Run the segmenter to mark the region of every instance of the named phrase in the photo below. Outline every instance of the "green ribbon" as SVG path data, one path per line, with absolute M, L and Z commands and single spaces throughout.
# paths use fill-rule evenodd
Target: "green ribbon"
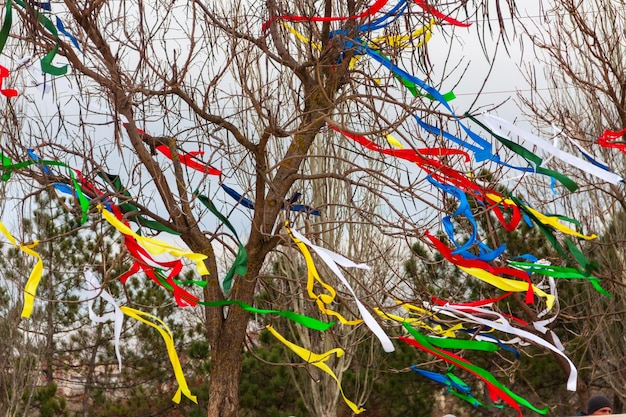
M 492 352 L 499 350 L 499 347 L 495 344 L 487 341 L 473 340 L 449 338 L 445 338 L 429 336 L 426 336 L 430 343 L 434 346 L 446 349 L 457 349 L 472 350 Z
M 596 277 L 574 268 L 560 266 L 546 265 L 533 263 L 514 261 L 509 261 L 509 264 L 514 267 L 525 270 L 531 273 L 562 279 L 584 279 L 590 281 L 593 287 L 600 293 L 608 297 L 613 297 L 613 295 L 600 286 L 600 279 Z
M 0 152 L 2 163 L 2 169 L 6 171 L 2 174 L 1 179 L 6 182 L 10 178 L 11 172 L 34 165 L 55 166 L 67 168 L 69 172 L 74 189 L 82 211 L 81 224 L 83 224 L 87 221 L 89 208 L 89 201 L 85 196 L 77 180 L 72 168 L 66 164 L 61 162 L 48 160 L 26 161 L 14 163 L 10 159 Z
M 157 221 L 151 220 L 143 216 L 136 214 L 131 214 L 129 217 L 132 221 L 156 231 L 170 233 L 168 234 L 179 235 L 181 234 Z M 129 199 L 133 199 L 130 193 L 123 185 L 119 176 L 106 173 L 98 173 L 99 176 L 112 184 L 118 193 Z M 127 202 L 118 204 L 118 206 L 123 213 L 135 213 L 140 211 L 139 207 Z
M 41 59 L 42 72 L 55 76 L 65 75 L 67 72 L 67 65 L 59 67 L 52 65 L 52 62 L 58 51 L 60 46 L 60 41 L 57 29 L 52 21 L 42 13 L 35 11 L 36 16 L 39 22 L 53 35 L 57 42 L 54 48 Z M 21 0 L 13 0 L 24 9 L 28 10 L 27 4 Z
M 247 268 L 247 253 L 245 247 L 241 242 L 234 228 L 227 218 L 219 212 L 215 206 L 209 198 L 201 194 L 196 190 L 194 193 L 202 204 L 218 218 L 234 235 L 238 243 L 238 250 L 233 264 L 224 278 L 223 283 L 223 291 L 228 295 L 232 286 L 232 282 L 235 274 L 241 276 L 245 275 Z
M 394 74 L 394 77 L 401 81 L 404 86 L 411 92 L 414 97 L 425 97 L 431 100 L 435 100 L 435 97 L 430 94 L 430 93 L 425 95 L 420 92 L 416 84 L 406 79 Z M 442 95 L 443 99 L 448 102 L 453 100 L 457 97 L 452 90 Z
M 526 209 L 526 205 L 518 198 L 511 195 L 510 198 L 536 225 L 550 243 L 553 248 L 564 258 L 569 259 L 573 259 L 582 266 L 586 273 L 590 274 L 595 268 L 595 264 L 588 260 L 576 246 L 576 245 L 567 238 L 564 239 L 569 251 L 564 248 L 555 236 L 552 228 L 539 221 L 533 214 L 533 213 Z
M 491 373 L 480 367 L 465 361 L 455 355 L 443 350 L 438 349 L 430 343 L 430 339 L 423 335 L 409 324 L 405 322 L 403 325 L 415 340 L 415 341 L 427 349 L 430 353 L 434 353 L 449 363 L 466 370 L 480 378 L 488 384 L 491 385 L 510 397 L 514 401 L 540 414 L 547 414 L 549 408 L 540 409 L 536 407 L 524 398 L 516 394 L 497 380 Z
M 0 54 L 1 54 L 7 41 L 12 23 L 12 0 L 7 0 L 5 8 L 5 16 L 3 24 L 0 30 Z
M 219 300 L 221 301 L 207 302 L 200 301 L 199 304 L 211 307 L 217 307 L 233 305 L 237 305 L 244 310 L 254 313 L 263 314 L 274 314 L 290 320 L 311 329 L 319 331 L 324 331 L 336 324 L 334 322 L 326 323 L 311 317 L 299 314 L 292 311 L 280 310 L 272 310 L 255 308 L 241 301 L 235 300 Z

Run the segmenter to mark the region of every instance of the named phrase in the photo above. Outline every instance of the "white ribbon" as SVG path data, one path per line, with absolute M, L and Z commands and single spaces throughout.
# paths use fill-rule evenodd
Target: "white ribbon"
M 121 372 L 122 362 L 119 348 L 121 333 L 123 322 L 123 313 L 114 299 L 107 291 L 102 288 L 100 283 L 88 267 L 85 267 L 84 274 L 88 289 L 85 291 L 90 320 L 95 323 L 102 323 L 110 320 L 114 320 L 114 344 L 116 356 L 118 360 L 118 367 Z M 102 299 L 113 305 L 115 311 L 98 316 L 93 310 L 93 303 L 98 297 L 102 297 Z
M 578 168 L 588 173 L 604 180 L 612 184 L 617 184 L 624 180 L 621 176 L 603 169 L 583 159 L 579 158 L 561 150 L 554 146 L 548 141 L 542 138 L 524 130 L 501 118 L 488 114 L 482 114 L 485 120 L 485 124 L 495 133 L 505 138 L 509 137 L 501 130 L 504 129 L 508 130 L 513 134 L 531 143 L 544 151 L 548 152 L 565 162 Z
M 484 319 L 465 312 L 448 304 L 444 306 L 431 306 L 431 309 L 437 310 L 437 313 L 442 313 L 458 319 L 465 320 L 473 323 L 480 324 L 490 327 L 499 331 L 517 336 L 523 339 L 528 340 L 548 349 L 562 357 L 567 361 L 570 367 L 570 371 L 567 383 L 567 389 L 570 391 L 576 391 L 577 379 L 577 369 L 571 360 L 557 347 L 538 336 L 527 331 L 511 326 L 507 320 L 501 315 L 493 311 L 482 308 L 473 307 L 471 311 L 483 314 L 499 317 L 496 321 Z
M 340 280 L 353 296 L 357 306 L 365 323 L 380 341 L 385 352 L 393 352 L 395 349 L 391 340 L 371 314 L 360 301 L 352 288 L 342 273 L 338 266 L 358 268 L 367 270 L 371 269 L 366 264 L 357 264 L 341 255 L 324 248 L 315 245 L 294 229 L 291 229 L 292 235 L 314 250 Z

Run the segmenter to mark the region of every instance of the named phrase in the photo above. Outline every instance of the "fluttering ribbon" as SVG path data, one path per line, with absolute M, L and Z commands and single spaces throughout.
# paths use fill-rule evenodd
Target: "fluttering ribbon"
M 448 327 L 444 328 L 441 324 L 436 324 L 432 326 L 422 319 L 414 317 L 404 317 L 384 311 L 378 308 L 374 308 L 381 318 L 393 320 L 399 323 L 408 323 L 415 327 L 419 326 L 419 327 L 430 331 L 443 337 L 456 337 L 456 331 L 462 330 L 462 325 L 458 324 L 452 327 Z
M 449 305 L 434 308 L 437 312 L 470 322 L 490 327 L 501 332 L 511 334 L 523 339 L 534 343 L 549 350 L 558 355 L 564 358 L 570 367 L 570 370 L 567 382 L 567 389 L 574 392 L 576 389 L 578 372 L 574 364 L 561 349 L 533 333 L 512 326 L 502 315 L 491 310 L 475 307 L 472 312 L 478 314 L 470 314 L 462 310 Z M 489 320 L 483 317 L 491 316 L 499 317 L 497 320 Z
M 144 248 L 153 255 L 158 255 L 167 253 L 178 258 L 184 257 L 194 262 L 196 266 L 197 270 L 200 275 L 210 275 L 203 260 L 207 258 L 206 255 L 197 253 L 177 247 L 157 239 L 141 236 L 134 232 L 129 227 L 119 220 L 109 211 L 98 205 L 98 208 L 104 218 L 116 229 L 123 234 L 134 238 L 143 245 Z
M 218 307 L 236 305 L 245 310 L 255 314 L 271 315 L 276 315 L 290 320 L 313 330 L 321 331 L 325 331 L 334 325 L 334 322 L 326 322 L 304 315 L 296 313 L 292 311 L 286 310 L 262 309 L 251 306 L 248 304 L 238 300 L 220 300 L 211 302 L 201 301 L 198 304 L 209 307 Z
M 360 313 L 365 323 L 379 340 L 385 352 L 393 352 L 395 349 L 391 340 L 387 335 L 379 324 L 358 298 L 352 287 L 346 279 L 339 268 L 339 266 L 356 268 L 369 270 L 368 266 L 364 264 L 357 264 L 341 255 L 324 248 L 315 245 L 294 229 L 289 229 L 286 224 L 286 229 L 296 243 L 301 242 L 314 250 L 352 295 Z M 311 264 L 312 260 L 307 259 L 307 265 Z
M 247 253 L 237 234 L 235 229 L 227 218 L 219 212 L 211 200 L 207 197 L 200 194 L 196 190 L 195 194 L 200 202 L 224 224 L 234 235 L 238 243 L 238 250 L 232 266 L 230 267 L 223 280 L 222 286 L 226 295 L 228 295 L 232 286 L 232 282 L 235 275 L 244 276 L 247 269 Z
M 224 184 L 220 184 L 221 188 L 230 196 L 234 199 L 240 204 L 246 208 L 254 210 L 255 206 L 254 202 L 244 197 L 236 191 L 230 187 Z M 312 208 L 312 207 L 305 205 L 296 205 L 288 204 L 290 205 L 283 204 L 283 209 L 287 209 L 291 211 L 298 212 L 302 212 L 316 216 L 321 216 L 321 212 Z
M 151 314 L 128 307 L 122 306 L 120 308 L 123 313 L 158 330 L 165 342 L 167 349 L 169 358 L 171 363 L 179 386 L 172 400 L 176 403 L 180 403 L 182 395 L 186 397 L 197 404 L 197 398 L 191 392 L 187 384 L 173 341 L 173 334 L 167 325 L 159 318 Z
M 202 155 L 205 153 L 201 151 L 185 152 L 177 151 L 180 162 L 188 167 L 208 175 L 214 175 L 218 176 L 221 175 L 221 171 L 206 164 L 197 161 L 196 158 L 198 155 Z M 164 155 L 171 160 L 173 158 L 171 150 L 168 146 L 160 145 L 155 148 Z
M 423 376 L 447 387 L 448 387 L 447 392 L 471 404 L 476 407 L 484 407 L 503 408 L 503 405 L 498 404 L 486 405 L 477 400 L 470 392 L 471 388 L 463 381 L 450 372 L 443 374 L 438 373 L 421 369 L 414 365 L 413 364 L 410 368 L 417 373 Z
M 574 268 L 567 267 L 524 262 L 514 261 L 508 261 L 509 265 L 525 270 L 531 273 L 562 279 L 577 279 L 588 280 L 598 292 L 608 297 L 612 297 L 612 295 L 600 285 L 601 279 Z
M 513 124 L 501 118 L 488 114 L 482 114 L 483 118 L 488 127 L 502 137 L 508 137 L 501 129 L 505 129 L 545 151 L 551 154 L 565 162 L 577 168 L 612 184 L 616 184 L 623 182 L 624 178 L 617 174 L 601 168 L 585 160 L 572 155 L 557 148 L 548 141 L 538 136 L 519 128 Z
M 55 76 L 65 75 L 67 72 L 67 64 L 59 67 L 53 65 L 52 62 L 58 52 L 60 45 L 60 41 L 57 29 L 52 21 L 42 13 L 36 11 L 35 16 L 39 22 L 52 34 L 56 41 L 56 46 L 41 59 L 41 68 L 43 72 Z M 21 0 L 12 0 L 26 10 L 28 10 L 27 4 Z
M 43 263 L 40 255 L 32 249 L 38 244 L 38 240 L 28 245 L 22 244 L 18 245 L 15 239 L 1 221 L 0 223 L 0 231 L 9 241 L 13 246 L 20 249 L 27 254 L 32 256 L 37 259 L 36 263 L 31 272 L 24 288 L 24 304 L 21 315 L 22 317 L 27 318 L 31 316 L 34 305 L 34 301 L 36 294 L 37 288 L 42 277 L 43 271 Z
M 197 155 L 203 155 L 204 151 L 193 151 L 189 152 L 178 150 L 175 151 L 180 162 L 190 168 L 208 175 L 214 175 L 219 176 L 221 175 L 221 171 L 197 160 Z M 155 147 L 155 149 L 171 160 L 173 159 L 172 151 L 170 147 L 162 144 Z M 136 128 L 138 133 L 148 138 L 153 137 L 140 128 Z M 124 117 L 122 124 L 123 127 L 128 128 L 128 120 Z
M 333 303 L 336 296 L 336 291 L 333 287 L 322 280 L 318 273 L 310 253 L 306 245 L 292 234 L 290 229 L 286 227 L 287 232 L 303 255 L 307 266 L 307 292 L 310 298 L 314 299 L 321 313 L 336 317 L 342 324 L 349 325 L 354 325 L 362 323 L 363 319 L 351 320 L 347 320 L 339 313 L 326 307 L 327 306 Z M 326 293 L 315 294 L 314 285 L 316 281 L 323 287 Z
M 331 22 L 353 20 L 359 20 L 373 15 L 379 12 L 386 4 L 389 0 L 376 0 L 371 6 L 361 13 L 357 15 L 345 16 L 329 16 L 325 17 L 313 16 L 283 15 L 272 18 L 263 23 L 262 28 L 263 31 L 267 30 L 271 24 L 279 20 L 282 20 L 296 22 Z
M 598 167 L 607 171 L 611 171 L 607 163 L 595 157 L 586 149 L 581 145 L 574 139 L 568 136 L 565 136 L 568 141 L 577 149 L 586 160 L 594 165 L 598 166 Z M 559 134 L 564 136 L 560 131 Z
M 473 23 L 467 23 L 461 22 L 441 12 L 432 6 L 430 6 L 426 0 L 414 0 L 415 3 L 422 8 L 428 13 L 452 25 L 460 27 L 469 27 Z
M 551 307 L 554 302 L 554 297 L 544 292 L 532 283 L 528 274 L 524 271 L 510 267 L 501 267 L 493 266 L 483 261 L 466 259 L 458 255 L 454 255 L 450 249 L 441 241 L 427 231 L 425 235 L 434 245 L 441 254 L 448 260 L 465 272 L 506 292 L 526 292 L 526 302 L 530 304 L 534 303 L 534 294 L 546 298 L 546 304 Z M 519 281 L 501 277 L 501 274 L 509 275 L 524 281 Z
M 532 167 L 525 168 L 508 166 L 514 169 L 524 172 L 534 172 L 545 175 L 560 182 L 564 186 L 571 192 L 578 190 L 578 185 L 568 177 L 561 173 L 542 167 L 543 159 L 534 153 L 517 143 L 495 133 L 477 119 L 468 113 L 464 113 L 470 120 L 478 125 L 502 144 L 512 151 L 526 160 Z
M 626 128 L 620 131 L 605 130 L 601 136 L 597 140 L 598 145 L 608 148 L 613 148 L 618 149 L 624 153 L 626 153 L 626 143 L 616 143 L 617 140 L 625 135 L 626 135 Z
M 7 68 L 1 65 L 0 66 L 0 93 L 6 97 L 11 98 L 11 97 L 15 97 L 19 95 L 18 91 L 14 89 L 3 89 L 2 87 L 3 81 L 4 79 L 9 77 L 10 72 Z
M 75 195 L 79 202 L 82 212 L 81 223 L 84 224 L 88 218 L 89 202 L 87 198 L 82 191 L 73 169 L 66 164 L 58 161 L 43 160 L 39 159 L 14 163 L 10 159 L 0 152 L 0 157 L 2 161 L 2 165 L 0 168 L 5 171 L 2 175 L 2 180 L 6 181 L 11 177 L 11 172 L 33 165 L 57 166 L 67 168 L 74 188 Z
M 440 358 L 449 363 L 474 375 L 485 382 L 488 391 L 492 400 L 497 401 L 501 399 L 508 405 L 518 411 L 520 417 L 522 416 L 520 404 L 540 414 L 546 414 L 549 408 L 539 409 L 522 397 L 516 394 L 502 384 L 490 373 L 482 368 L 471 363 L 465 359 L 455 354 L 436 347 L 429 343 L 428 339 L 405 322 L 404 326 L 411 335 L 413 339 L 401 335 L 399 339 L 410 345 Z
M 287 340 L 270 325 L 265 326 L 269 332 L 282 343 L 306 362 L 318 368 L 327 374 L 336 381 L 343 399 L 344 401 L 355 414 L 359 414 L 365 410 L 348 399 L 345 395 L 340 381 L 330 367 L 326 363 L 334 353 L 338 357 L 343 356 L 344 350 L 340 348 L 335 348 L 321 354 L 317 354 L 311 351 L 297 345 Z
M 5 1 L 5 14 L 3 23 L 0 29 L 0 54 L 2 53 L 7 42 L 11 27 L 12 23 L 12 1 Z
M 147 217 L 137 214 L 141 210 L 137 206 L 129 202 L 132 198 L 132 196 L 126 187 L 122 183 L 121 179 L 118 175 L 114 175 L 109 173 L 99 172 L 98 175 L 104 180 L 112 185 L 120 196 L 118 206 L 123 213 L 128 213 L 128 219 L 142 226 L 144 226 L 156 231 L 168 233 L 174 235 L 181 235 L 177 232 L 159 222 L 147 218 Z
M 527 204 L 518 204 L 519 200 L 516 202 L 513 198 L 509 199 L 503 199 L 502 197 L 494 195 L 489 195 L 490 199 L 499 203 L 504 201 L 510 204 L 515 204 L 528 214 L 531 214 L 534 219 L 543 224 L 561 232 L 562 233 L 586 240 L 592 240 L 598 237 L 594 234 L 589 235 L 585 235 L 574 230 L 560 223 L 559 220 L 567 220 L 571 222 L 573 220 L 562 216 L 552 215 L 546 215 L 534 209 Z
M 453 244 L 457 247 L 452 253 L 455 255 L 460 255 L 468 259 L 477 259 L 488 262 L 494 260 L 502 254 L 506 249 L 505 243 L 496 249 L 492 249 L 477 239 L 477 232 L 478 228 L 465 193 L 461 190 L 451 185 L 442 184 L 435 180 L 429 174 L 426 178 L 429 182 L 446 193 L 451 195 L 458 200 L 458 206 L 453 214 L 442 217 L 442 224 L 446 233 Z M 459 244 L 455 236 L 455 229 L 452 217 L 462 216 L 471 224 L 471 231 L 469 236 L 464 244 Z M 478 256 L 469 250 L 476 245 L 479 251 Z
M 109 321 L 114 321 L 114 346 L 120 373 L 122 368 L 122 360 L 120 350 L 120 340 L 123 323 L 123 312 L 109 292 L 105 290 L 89 268 L 87 266 L 84 271 L 84 277 L 87 284 L 87 289 L 85 292 L 89 316 L 93 323 L 101 323 Z M 93 311 L 93 307 L 94 301 L 99 297 L 113 306 L 114 311 L 103 314 L 99 316 Z

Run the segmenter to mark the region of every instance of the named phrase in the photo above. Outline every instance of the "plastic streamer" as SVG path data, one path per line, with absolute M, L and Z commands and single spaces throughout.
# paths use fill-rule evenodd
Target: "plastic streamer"
M 376 0 L 370 7 L 358 15 L 344 16 L 336 16 L 326 17 L 310 16 L 284 15 L 270 19 L 263 23 L 262 28 L 263 31 L 267 30 L 271 24 L 279 20 L 283 20 L 295 22 L 332 22 L 336 21 L 359 20 L 373 15 L 379 12 L 386 4 L 389 0 Z
M 31 272 L 24 288 L 24 304 L 21 315 L 22 317 L 27 318 L 31 316 L 34 305 L 34 301 L 36 294 L 37 288 L 42 277 L 43 271 L 43 263 L 41 257 L 33 248 L 37 246 L 38 240 L 30 244 L 22 244 L 18 245 L 15 239 L 1 221 L 0 223 L 0 230 L 13 246 L 20 249 L 27 254 L 32 256 L 37 259 L 36 263 Z
M 491 310 L 480 308 L 475 308 L 473 312 L 478 313 L 476 316 L 448 305 L 440 307 L 436 307 L 436 311 L 441 313 L 450 315 L 458 319 L 461 319 L 478 324 L 487 326 L 504 333 L 512 334 L 524 340 L 530 341 L 551 351 L 564 358 L 570 367 L 570 371 L 567 383 L 567 388 L 570 392 L 576 390 L 578 372 L 575 366 L 569 358 L 561 351 L 559 347 L 552 344 L 538 336 L 530 332 L 511 326 L 503 316 Z M 489 316 L 490 315 L 498 317 L 498 320 L 489 320 L 481 317 Z
M 89 288 L 85 291 L 85 297 L 87 301 L 87 305 L 90 319 L 95 323 L 102 323 L 110 320 L 114 322 L 114 346 L 120 373 L 122 369 L 122 362 L 120 350 L 120 340 L 123 323 L 123 313 L 114 299 L 109 292 L 105 290 L 89 268 L 85 266 L 84 276 Z M 106 313 L 99 316 L 93 311 L 93 302 L 99 297 L 113 306 L 114 310 L 113 312 Z
M 191 392 L 188 386 L 177 354 L 175 348 L 173 340 L 173 334 L 169 328 L 162 320 L 155 316 L 126 306 L 121 306 L 121 311 L 128 316 L 136 319 L 158 330 L 165 342 L 167 349 L 170 361 L 174 370 L 175 376 L 179 386 L 172 400 L 176 403 L 180 403 L 182 394 L 186 397 L 197 404 L 197 398 Z
M 220 184 L 221 188 L 230 196 L 234 199 L 240 204 L 246 208 L 254 210 L 255 206 L 254 202 L 244 197 L 236 191 L 230 187 L 224 184 Z M 306 205 L 295 205 L 289 204 L 287 207 L 284 203 L 281 208 L 296 212 L 302 212 L 313 215 L 317 216 L 321 216 L 321 212 L 310 207 Z
M 287 229 L 292 238 L 295 242 L 300 241 L 313 249 L 339 279 L 341 283 L 345 286 L 352 295 L 364 321 L 368 327 L 380 341 L 385 352 L 393 352 L 395 349 L 391 340 L 371 314 L 360 301 L 349 283 L 345 278 L 338 266 L 366 269 L 369 270 L 368 266 L 364 264 L 357 264 L 341 255 L 324 248 L 315 245 L 294 229 Z
M 238 300 L 220 300 L 211 302 L 201 301 L 198 304 L 209 307 L 218 307 L 236 305 L 243 309 L 252 313 L 268 315 L 271 314 L 285 318 L 311 329 L 319 331 L 325 331 L 334 325 L 334 322 L 324 322 L 314 318 L 287 310 L 260 309 Z
M 444 14 L 435 8 L 429 5 L 426 0 L 414 0 L 415 3 L 422 8 L 428 13 L 452 25 L 460 27 L 469 27 L 473 23 L 464 23 L 457 20 L 449 16 Z
M 341 383 L 333 371 L 324 363 L 334 354 L 338 357 L 343 356 L 344 350 L 340 348 L 334 348 L 322 354 L 317 354 L 288 341 L 271 326 L 267 324 L 266 328 L 282 343 L 308 363 L 320 369 L 332 377 L 336 381 L 344 401 L 356 415 L 366 410 L 363 408 L 359 407 L 345 396 Z
M 227 218 L 219 212 L 211 200 L 207 197 L 200 194 L 196 190 L 195 194 L 201 203 L 206 207 L 233 233 L 238 243 L 238 250 L 233 264 L 225 276 L 222 286 L 225 293 L 227 296 L 231 288 L 234 275 L 244 276 L 247 269 L 247 253 L 237 234 L 235 229 Z
M 534 172 L 545 175 L 560 182 L 568 191 L 573 192 L 578 189 L 578 185 L 568 177 L 556 171 L 551 170 L 541 166 L 543 162 L 542 158 L 532 152 L 524 147 L 504 137 L 499 135 L 492 131 L 469 113 L 464 113 L 468 118 L 478 125 L 502 144 L 512 151 L 526 160 L 531 166 L 530 168 L 514 167 L 512 168 L 525 172 Z
M 221 175 L 221 171 L 217 169 L 195 160 L 198 155 L 202 155 L 205 153 L 201 151 L 186 152 L 176 151 L 176 153 L 181 163 L 195 170 L 199 171 L 208 175 L 214 175 L 218 176 Z M 155 148 L 164 155 L 171 160 L 173 157 L 171 150 L 168 146 L 160 145 Z
M 458 206 L 454 213 L 441 219 L 445 231 L 448 237 L 457 248 L 452 253 L 455 255 L 460 255 L 468 259 L 476 259 L 488 262 L 492 261 L 501 255 L 507 249 L 505 244 L 494 250 L 489 247 L 477 239 L 477 232 L 478 228 L 465 193 L 456 187 L 439 183 L 430 176 L 425 177 L 429 182 L 446 193 L 455 197 L 458 201 Z M 470 235 L 462 246 L 456 241 L 454 226 L 451 217 L 464 216 L 470 223 L 472 228 Z M 478 246 L 479 254 L 476 255 L 469 250 L 475 245 Z
M 598 145 L 608 148 L 614 148 L 618 149 L 624 153 L 626 153 L 626 143 L 622 142 L 617 144 L 617 140 L 626 134 L 626 127 L 624 130 L 618 131 L 605 130 L 601 136 L 597 140 Z
M 207 255 L 196 253 L 176 247 L 167 243 L 154 238 L 150 238 L 139 235 L 133 231 L 126 225 L 119 220 L 109 211 L 98 205 L 98 208 L 105 219 L 114 227 L 123 234 L 129 236 L 133 237 L 145 247 L 151 254 L 156 255 L 167 253 L 176 257 L 186 257 L 195 263 L 197 270 L 200 275 L 210 275 L 203 260 L 207 258 Z
M 140 208 L 126 201 L 132 199 L 132 196 L 126 187 L 124 187 L 119 176 L 108 173 L 99 172 L 98 175 L 113 186 L 117 192 L 125 198 L 121 200 L 118 207 L 123 213 L 128 214 L 128 218 L 138 224 L 160 232 L 165 232 L 174 235 L 180 235 L 180 233 L 175 231 L 159 222 L 147 218 L 135 213 L 140 212 Z
M 36 13 L 36 16 L 39 22 L 52 34 L 56 41 L 56 46 L 41 59 L 41 68 L 43 72 L 55 76 L 65 75 L 69 66 L 65 65 L 58 67 L 54 66 L 52 62 L 58 52 L 60 45 L 59 35 L 57 29 L 52 21 L 42 13 Z M 28 8 L 27 4 L 21 0 L 12 0 L 26 10 Z
M 523 130 L 511 123 L 498 117 L 488 114 L 482 114 L 486 124 L 493 131 L 504 138 L 507 135 L 501 131 L 499 125 L 503 129 L 509 130 L 512 134 L 516 135 L 560 159 L 565 162 L 575 167 L 612 184 L 617 184 L 625 180 L 619 175 L 601 168 L 583 159 L 576 157 L 553 146 L 550 142 L 543 139 L 538 136 Z
M 549 408 L 539 409 L 522 397 L 519 396 L 503 385 L 490 373 L 482 368 L 475 365 L 463 358 L 455 354 L 433 346 L 422 334 L 405 323 L 404 326 L 414 339 L 403 336 L 399 338 L 406 343 L 442 359 L 447 362 L 459 368 L 463 369 L 476 376 L 486 383 L 489 394 L 494 401 L 501 399 L 510 406 L 518 411 L 520 417 L 522 416 L 520 404 L 540 414 L 546 414 Z
M 579 279 L 588 280 L 598 292 L 608 297 L 613 297 L 611 293 L 600 286 L 600 279 L 587 273 L 582 272 L 575 268 L 566 267 L 515 261 L 509 261 L 508 263 L 512 266 L 525 270 L 531 273 L 563 279 Z
M 56 166 L 67 168 L 70 175 L 73 186 L 82 211 L 81 223 L 84 224 L 88 218 L 89 202 L 82 191 L 80 185 L 79 185 L 74 172 L 69 166 L 61 162 L 45 160 L 29 161 L 25 161 L 14 164 L 10 159 L 0 152 L 0 157 L 2 160 L 2 164 L 1 169 L 5 171 L 2 175 L 1 180 L 6 181 L 11 177 L 11 172 L 17 170 L 33 165 Z
M 399 323 L 408 323 L 415 327 L 418 326 L 421 328 L 431 331 L 443 337 L 457 337 L 455 332 L 460 330 L 464 327 L 460 324 L 456 325 L 450 328 L 446 328 L 444 329 L 442 325 L 438 324 L 434 326 L 429 325 L 428 323 L 418 318 L 414 317 L 404 317 L 387 312 L 384 312 L 378 308 L 374 308 L 381 318 L 386 319 L 390 319 L 395 321 Z
M 447 392 L 471 404 L 476 407 L 480 406 L 482 407 L 503 408 L 504 406 L 499 404 L 489 405 L 483 404 L 470 394 L 471 388 L 463 381 L 450 372 L 443 374 L 438 373 L 421 369 L 414 365 L 413 364 L 410 368 L 417 373 L 423 376 L 447 387 L 448 387 Z
M 3 89 L 2 87 L 3 81 L 4 79 L 9 77 L 10 73 L 8 69 L 0 64 L 0 93 L 6 97 L 11 98 L 11 97 L 15 97 L 19 95 L 18 91 L 14 89 Z
M 427 231 L 426 236 L 435 246 L 443 256 L 462 270 L 467 273 L 490 284 L 507 292 L 526 292 L 526 302 L 530 304 L 534 303 L 534 294 L 546 298 L 546 304 L 551 307 L 554 302 L 554 297 L 546 293 L 534 285 L 530 280 L 528 273 L 519 269 L 508 267 L 497 267 L 480 260 L 469 260 L 457 255 L 452 254 L 451 250 L 442 242 Z M 519 281 L 498 276 L 500 274 L 506 274 L 525 281 Z
M 286 227 L 286 230 L 305 258 L 305 260 L 307 267 L 307 293 L 316 303 L 322 313 L 336 317 L 342 324 L 349 325 L 355 325 L 364 322 L 360 319 L 347 321 L 341 314 L 326 307 L 332 303 L 336 296 L 336 291 L 333 287 L 322 280 L 318 273 L 310 253 L 306 245 L 292 234 L 290 229 Z M 316 294 L 314 291 L 314 285 L 316 281 L 322 286 L 327 293 Z

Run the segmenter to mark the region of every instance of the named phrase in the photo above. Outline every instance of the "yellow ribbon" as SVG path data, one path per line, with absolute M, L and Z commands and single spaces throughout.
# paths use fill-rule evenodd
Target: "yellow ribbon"
M 403 149 L 404 148 L 400 141 L 390 134 L 385 134 L 385 137 L 388 143 L 392 146 L 399 149 Z
M 19 247 L 22 251 L 38 259 L 31 272 L 24 289 L 24 304 L 21 316 L 28 319 L 31 316 L 34 305 L 35 295 L 43 274 L 43 263 L 40 255 L 32 249 L 38 244 L 38 241 L 28 245 L 18 245 L 15 239 L 4 225 L 1 221 L 0 224 L 0 230 L 15 247 Z
M 281 342 L 306 362 L 320 369 L 332 377 L 336 381 L 342 396 L 345 402 L 356 415 L 366 410 L 359 407 L 345 396 L 339 380 L 332 370 L 324 363 L 329 359 L 332 354 L 336 354 L 337 358 L 343 356 L 344 350 L 340 348 L 334 348 L 322 354 L 317 354 L 290 342 L 281 335 L 271 326 L 267 324 L 266 328 Z
M 478 268 L 463 267 L 459 266 L 459 268 L 469 274 L 502 290 L 508 292 L 524 292 L 528 290 L 528 282 L 499 277 L 485 270 Z M 549 311 L 551 310 L 555 301 L 555 296 L 544 292 L 533 284 L 530 285 L 535 294 L 546 299 L 546 305 Z
M 542 223 L 560 231 L 563 233 L 577 237 L 587 240 L 592 240 L 598 236 L 594 234 L 590 235 L 584 235 L 560 223 L 558 218 L 556 217 L 547 216 L 537 211 L 530 207 L 525 205 L 524 209 L 530 212 Z M 486 194 L 489 198 L 497 203 L 505 202 L 510 205 L 516 205 L 515 202 L 510 199 L 503 199 L 502 197 L 492 194 Z
M 435 19 L 431 19 L 429 23 L 417 29 L 409 35 L 380 36 L 369 42 L 368 45 L 371 48 L 379 48 L 383 42 L 391 47 L 402 48 L 407 48 L 413 46 L 414 48 L 418 48 L 422 46 L 432 38 L 432 27 L 435 23 Z M 417 45 L 411 45 L 411 41 L 423 36 L 423 38 Z
M 173 334 L 166 324 L 160 319 L 151 314 L 140 311 L 123 305 L 120 309 L 123 313 L 144 323 L 158 330 L 165 341 L 170 361 L 173 367 L 176 379 L 178 383 L 179 387 L 176 393 L 172 399 L 173 402 L 180 403 L 182 394 L 192 401 L 197 404 L 197 400 L 196 396 L 192 395 L 185 378 L 182 369 L 178 356 L 176 352 L 173 340 Z M 154 322 L 141 317 L 144 316 L 154 320 Z
M 429 325 L 425 322 L 417 318 L 409 317 L 404 317 L 389 313 L 384 312 L 376 307 L 375 310 L 382 318 L 386 319 L 390 319 L 400 323 L 407 323 L 412 325 L 413 327 L 418 326 L 422 328 L 433 332 L 443 337 L 456 338 L 456 334 L 455 331 L 463 328 L 462 324 L 458 324 L 453 327 L 444 330 L 441 325 L 437 325 L 433 327 Z
M 323 46 L 312 41 L 296 30 L 291 26 L 284 22 L 280 22 L 285 28 L 299 39 L 299 40 L 312 46 L 313 48 L 321 51 Z
M 432 38 L 432 27 L 435 23 L 435 19 L 431 19 L 429 23 L 417 29 L 409 35 L 380 36 L 369 42 L 367 46 L 372 49 L 379 50 L 381 44 L 386 44 L 392 47 L 405 49 L 411 46 L 411 42 L 412 40 L 423 36 L 423 39 L 412 47 L 417 48 L 422 46 Z M 354 56 L 351 60 L 349 66 L 350 70 L 356 68 L 356 62 L 363 56 Z
M 331 304 L 334 300 L 336 296 L 336 292 L 332 286 L 324 282 L 320 277 L 314 264 L 313 259 L 306 245 L 301 241 L 293 236 L 290 229 L 285 226 L 287 232 L 302 253 L 305 259 L 307 267 L 307 290 L 309 297 L 315 300 L 320 310 L 325 314 L 336 317 L 342 324 L 351 325 L 359 324 L 364 321 L 361 319 L 347 321 L 340 313 L 326 308 L 326 306 Z M 314 289 L 314 284 L 316 280 L 329 294 L 315 294 Z
M 153 255 L 157 255 L 167 253 L 176 257 L 185 257 L 195 262 L 199 275 L 209 275 L 209 271 L 203 261 L 207 256 L 205 255 L 185 250 L 174 246 L 160 240 L 139 235 L 118 219 L 110 212 L 106 210 L 100 205 L 97 206 L 106 220 L 121 233 L 132 237 L 142 244 L 145 249 Z

